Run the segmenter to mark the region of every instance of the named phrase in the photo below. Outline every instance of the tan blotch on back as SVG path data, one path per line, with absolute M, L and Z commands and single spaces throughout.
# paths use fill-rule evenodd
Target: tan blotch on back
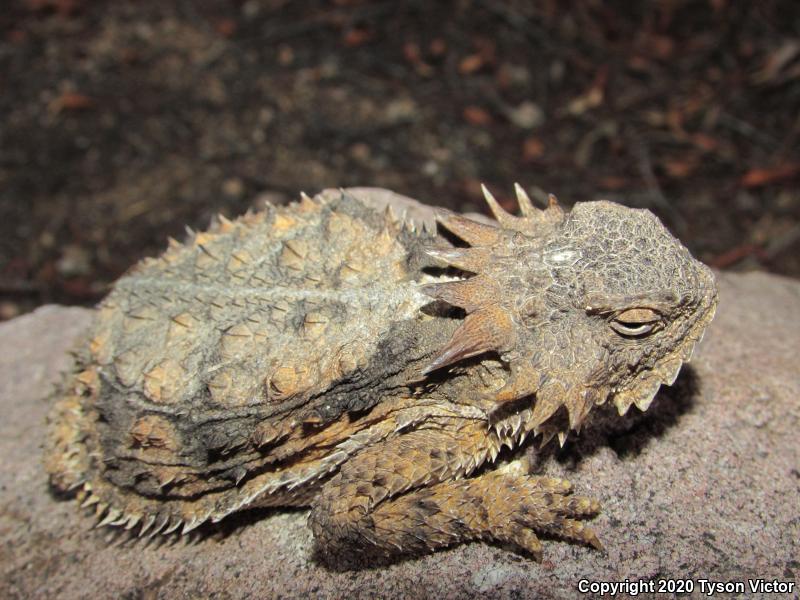
M 222 217 L 208 232 L 192 233 L 185 245 L 172 241 L 163 256 L 141 262 L 129 275 L 120 280 L 101 308 L 91 346 L 93 360 L 122 386 L 140 394 L 154 404 L 175 406 L 207 400 L 211 408 L 277 402 L 314 390 L 364 363 L 376 349 L 375 344 L 394 320 L 412 317 L 427 300 L 405 276 L 407 251 L 397 237 L 402 226 L 388 215 L 381 224 L 361 218 L 354 200 L 350 210 L 331 209 L 329 200 L 305 198 L 298 204 L 247 215 L 233 222 Z

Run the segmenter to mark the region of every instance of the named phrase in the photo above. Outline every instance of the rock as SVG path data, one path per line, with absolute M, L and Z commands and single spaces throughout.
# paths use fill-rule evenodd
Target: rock
M 65 277 L 86 276 L 91 270 L 91 258 L 88 251 L 84 248 L 75 244 L 69 244 L 63 248 L 61 257 L 56 263 L 56 270 L 61 276 Z
M 532 129 L 541 126 L 545 121 L 545 115 L 541 108 L 535 103 L 529 101 L 525 101 L 516 107 L 508 110 L 507 116 L 512 123 L 518 127 L 524 129 Z
M 560 451 L 548 444 L 536 461 L 536 468 L 569 478 L 580 493 L 600 499 L 604 512 L 592 523 L 606 546 L 606 552 L 547 539 L 541 564 L 490 544 L 475 543 L 382 567 L 351 572 L 329 572 L 315 561 L 305 511 L 262 510 L 246 513 L 190 539 L 138 541 L 115 540 L 106 530 L 92 530 L 93 520 L 72 502 L 52 496 L 41 463 L 46 415 L 54 386 L 72 361 L 68 352 L 89 324 L 90 310 L 48 306 L 0 325 L 0 570 L 0 598 L 165 597 L 304 597 L 569 598 L 577 596 L 579 581 L 616 581 L 667 578 L 692 579 L 699 597 L 699 579 L 746 582 L 747 576 L 796 582 L 800 573 L 800 528 L 797 511 L 800 486 L 800 379 L 798 375 L 800 283 L 768 274 L 720 274 L 720 304 L 717 316 L 689 369 L 685 368 L 673 387 L 663 389 L 648 412 L 619 418 L 612 410 L 600 411 L 592 425 Z M 427 219 L 417 204 L 401 199 L 412 215 Z M 376 194 L 374 190 L 360 189 L 355 194 Z

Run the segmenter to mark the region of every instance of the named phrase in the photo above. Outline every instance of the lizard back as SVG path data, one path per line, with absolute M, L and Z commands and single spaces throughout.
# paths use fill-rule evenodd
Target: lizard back
M 338 198 L 304 196 L 301 202 L 246 215 L 234 222 L 220 217 L 207 233 L 191 233 L 185 245 L 171 240 L 168 250 L 158 258 L 146 258 L 120 279 L 99 309 L 80 372 L 54 416 L 56 443 L 48 462 L 64 486 L 88 484 L 87 499 L 104 509 L 110 504 L 116 520 L 156 513 L 183 525 L 236 510 L 270 487 L 273 503 L 302 503 L 306 494 L 274 493 L 330 471 L 337 462 L 321 466 L 318 461 L 331 453 L 338 439 L 336 431 L 325 433 L 326 449 L 307 453 L 299 465 L 290 460 L 314 441 L 303 428 L 337 420 L 344 412 L 366 410 L 381 400 L 381 391 L 374 387 L 393 375 L 388 332 L 407 321 L 427 318 L 418 309 L 432 300 L 419 291 L 420 270 L 411 271 L 415 253 L 432 235 L 402 222 L 389 211 L 382 214 L 363 206 L 359 201 L 343 192 Z M 283 444 L 276 456 L 267 450 L 279 442 Z

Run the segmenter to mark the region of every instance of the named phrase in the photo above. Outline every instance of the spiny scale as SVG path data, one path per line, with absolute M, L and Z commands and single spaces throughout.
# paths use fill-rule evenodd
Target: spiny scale
M 490 246 L 500 241 L 503 237 L 502 230 L 496 226 L 478 222 L 474 220 L 443 209 L 440 209 L 437 213 L 437 221 L 466 242 L 474 246 Z
M 501 352 L 507 349 L 513 344 L 514 336 L 514 329 L 510 317 L 499 307 L 490 305 L 481 308 L 467 315 L 460 327 L 456 330 L 448 343 L 422 373 L 426 374 L 464 359 L 479 355 L 489 351 Z
M 539 209 L 535 207 L 527 194 L 519 184 L 515 182 L 515 190 L 522 217 L 517 217 L 504 210 L 485 185 L 480 186 L 490 210 L 500 225 L 508 229 L 532 235 L 542 233 L 542 227 L 561 222 L 564 217 L 564 211 L 560 206 L 555 195 L 548 194 L 548 206 L 544 209 Z
M 445 211 L 437 215 L 438 222 L 472 246 L 448 250 L 430 249 L 428 255 L 475 274 L 468 279 L 426 286 L 422 289 L 426 294 L 464 309 L 468 315 L 450 340 L 423 372 L 425 374 L 467 358 L 488 352 L 502 352 L 514 346 L 514 328 L 507 308 L 502 305 L 502 289 L 484 270 L 490 270 L 503 245 L 509 238 L 509 231 L 531 235 L 546 222 L 557 223 L 564 217 L 554 195 L 550 195 L 548 209 L 542 210 L 536 209 L 528 196 L 519 184 L 514 185 L 522 217 L 512 216 L 504 210 L 484 185 L 482 189 L 488 205 L 501 227 L 485 224 Z M 537 399 L 532 417 L 532 426 L 539 425 L 551 417 L 560 406 L 567 406 L 570 427 L 577 430 L 591 407 L 591 398 L 577 397 L 569 403 L 565 389 L 562 394 L 543 394 Z M 518 381 L 505 387 L 510 389 L 509 399 L 517 398 L 522 390 L 514 390 L 519 386 Z M 559 434 L 559 440 L 562 445 L 567 437 Z M 536 391 L 533 387 L 528 393 Z
M 473 312 L 484 306 L 488 306 L 497 299 L 502 292 L 497 285 L 491 278 L 479 274 L 468 279 L 443 283 L 429 284 L 422 287 L 422 291 L 429 296 L 442 300 L 454 306 L 462 308 L 468 313 Z
M 437 212 L 437 221 L 472 247 L 451 249 L 433 248 L 425 249 L 428 256 L 477 275 L 469 279 L 430 285 L 422 287 L 424 293 L 464 309 L 468 314 L 449 342 L 422 372 L 426 374 L 464 359 L 488 352 L 501 352 L 510 348 L 514 341 L 514 328 L 507 310 L 500 305 L 498 300 L 503 292 L 495 281 L 483 272 L 491 267 L 502 244 L 510 238 L 507 231 L 531 233 L 543 222 L 548 220 L 547 211 L 557 211 L 559 216 L 563 214 L 555 204 L 542 211 L 536 209 L 528 196 L 519 184 L 514 184 L 523 218 L 512 216 L 503 209 L 483 184 L 482 189 L 488 205 L 501 227 L 484 224 L 444 210 Z

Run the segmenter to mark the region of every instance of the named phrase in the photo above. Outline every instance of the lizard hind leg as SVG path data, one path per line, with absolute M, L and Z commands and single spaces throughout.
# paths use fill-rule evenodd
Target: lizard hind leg
M 404 554 L 419 554 L 458 543 L 481 539 L 510 544 L 539 559 L 542 546 L 536 534 L 541 533 L 602 548 L 597 536 L 582 520 L 599 512 L 599 504 L 594 500 L 572 495 L 570 485 L 563 480 L 489 471 L 475 477 L 461 478 L 468 474 L 460 465 L 469 453 L 442 432 L 414 431 L 356 456 L 333 478 L 327 482 L 314 502 L 310 522 L 321 558 L 334 565 L 360 566 Z
M 334 477 L 325 483 L 314 501 L 309 521 L 315 537 L 318 552 L 326 562 L 347 567 L 373 562 L 381 555 L 387 557 L 404 553 L 413 553 L 473 538 L 467 527 L 454 523 L 440 532 L 433 532 L 428 528 L 415 531 L 412 525 L 418 521 L 437 526 L 438 505 L 426 504 L 426 494 L 438 483 L 466 476 L 490 456 L 491 441 L 482 422 L 465 422 L 457 420 L 446 428 L 419 429 L 390 438 L 365 450 L 348 460 Z M 397 502 L 406 497 L 414 499 L 414 519 L 404 519 L 391 512 Z
M 581 520 L 598 514 L 600 506 L 596 501 L 580 496 L 573 496 L 568 483 L 562 480 L 524 476 L 514 476 L 491 472 L 478 477 L 462 480 L 442 482 L 426 489 L 416 491 L 386 503 L 377 508 L 372 516 L 372 526 L 386 535 L 396 547 L 411 551 L 427 551 L 464 541 L 483 539 L 508 544 L 540 561 L 542 554 L 542 547 L 537 532 L 603 549 L 593 530 L 585 525 Z

